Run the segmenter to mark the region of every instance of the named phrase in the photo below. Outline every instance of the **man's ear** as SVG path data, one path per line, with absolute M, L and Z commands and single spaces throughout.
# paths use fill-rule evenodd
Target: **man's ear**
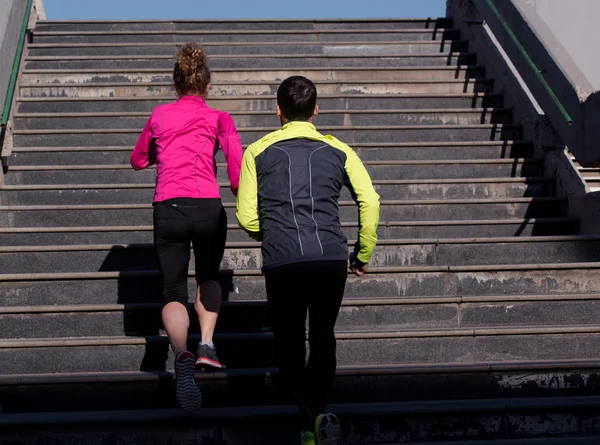
M 282 114 L 279 105 L 276 105 L 276 114 L 279 119 L 281 119 Z
M 313 113 L 312 117 L 316 117 L 318 115 L 319 111 L 319 107 L 320 106 L 316 105 L 314 110 Z

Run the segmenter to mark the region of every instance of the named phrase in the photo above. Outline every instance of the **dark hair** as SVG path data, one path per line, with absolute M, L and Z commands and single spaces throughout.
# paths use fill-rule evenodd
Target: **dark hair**
M 173 78 L 175 89 L 179 95 L 185 95 L 191 92 L 198 94 L 204 93 L 211 79 L 210 71 L 207 64 L 206 53 L 198 44 L 192 42 L 181 47 L 175 56 L 176 60 L 173 73 Z
M 305 121 L 311 118 L 316 107 L 317 95 L 316 87 L 312 81 L 302 76 L 292 76 L 284 80 L 279 87 L 277 93 L 277 103 L 283 115 L 290 121 L 296 121 L 300 120 Z

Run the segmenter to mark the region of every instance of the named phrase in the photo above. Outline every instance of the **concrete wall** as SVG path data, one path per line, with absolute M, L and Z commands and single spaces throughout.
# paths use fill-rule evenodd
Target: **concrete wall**
M 597 55 L 600 44 L 600 27 L 598 27 L 598 17 L 600 17 L 600 0 L 514 0 L 517 4 L 534 9 L 537 14 L 549 27 L 558 41 L 562 44 L 579 68 L 595 89 L 600 89 L 600 59 Z
M 27 0 L 0 0 L 0 107 L 3 107 L 14 59 L 26 6 Z

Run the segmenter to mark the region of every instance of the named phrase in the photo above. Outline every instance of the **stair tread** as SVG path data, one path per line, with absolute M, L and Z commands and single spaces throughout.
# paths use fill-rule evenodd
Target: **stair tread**
M 593 369 L 600 368 L 600 359 L 587 359 L 583 360 L 540 360 L 509 362 L 437 363 L 423 363 L 365 366 L 338 366 L 337 371 L 337 376 L 352 376 L 447 373 L 515 371 L 557 369 Z M 15 374 L 0 375 L 0 386 L 55 384 L 82 383 L 101 383 L 143 381 L 156 381 L 160 379 L 170 379 L 174 377 L 173 369 L 163 371 L 113 371 L 48 373 L 42 374 Z M 249 376 L 268 376 L 279 372 L 277 368 L 239 368 L 235 369 L 224 369 L 217 371 L 196 371 L 196 380 L 224 380 L 232 376 L 238 377 Z
M 571 235 L 567 236 L 539 236 L 505 237 L 463 238 L 427 238 L 395 239 L 391 238 L 378 240 L 377 245 L 380 246 L 422 245 L 427 244 L 439 245 L 450 244 L 479 244 L 520 243 L 561 242 L 592 242 L 600 241 L 600 235 Z M 50 245 L 0 246 L 0 253 L 42 252 L 93 251 L 99 251 L 121 249 L 154 249 L 153 243 L 143 243 L 141 244 L 93 244 L 71 245 Z M 253 241 L 235 242 L 226 242 L 226 248 L 260 248 L 261 243 Z M 348 240 L 348 245 L 353 245 L 356 240 Z
M 589 324 L 590 325 L 522 326 L 484 327 L 468 328 L 380 330 L 372 331 L 336 331 L 337 340 L 399 339 L 406 338 L 457 337 L 527 335 L 600 333 L 600 326 Z M 8 349 L 23 348 L 94 346 L 139 345 L 144 345 L 148 343 L 161 343 L 168 342 L 168 336 L 161 334 L 156 335 L 136 336 L 104 336 L 48 338 L 0 339 L 0 348 Z M 254 340 L 259 341 L 272 339 L 273 333 L 217 333 L 213 335 L 217 341 L 231 340 L 246 341 Z M 190 334 L 187 338 L 195 340 L 200 339 L 200 334 Z
M 464 296 L 460 295 L 419 297 L 395 297 L 389 298 L 383 297 L 371 299 L 352 297 L 345 298 L 342 302 L 342 307 L 369 306 L 415 305 L 449 304 L 480 303 L 500 302 L 505 303 L 543 301 L 567 301 L 600 300 L 600 293 L 569 293 L 567 294 L 531 294 Z M 4 315 L 19 314 L 48 314 L 90 312 L 121 312 L 125 310 L 158 310 L 163 307 L 163 303 L 157 302 L 149 302 L 145 303 L 82 304 L 56 305 L 3 306 L 0 306 L 0 314 Z M 231 306 L 239 307 L 252 306 L 266 306 L 266 300 L 236 300 L 222 302 L 224 307 Z
M 579 220 L 573 217 L 562 217 L 558 218 L 535 218 L 488 220 L 465 220 L 419 221 L 380 221 L 378 226 L 406 226 L 425 225 L 429 226 L 489 224 L 510 224 L 572 222 L 578 222 Z M 36 233 L 77 232 L 112 231 L 152 231 L 154 226 L 148 225 L 140 226 L 114 226 L 48 227 L 0 227 L 0 233 Z M 359 222 L 342 222 L 342 227 L 357 227 Z M 227 229 L 238 229 L 238 225 L 230 224 Z
M 408 415 L 434 413 L 467 412 L 488 412 L 540 408 L 570 408 L 574 407 L 596 409 L 600 406 L 600 396 L 577 396 L 575 397 L 527 398 L 456 400 L 366 403 L 336 404 L 331 405 L 331 410 L 342 416 L 347 415 L 361 415 L 370 417 L 386 414 L 401 414 Z M 137 422 L 151 423 L 157 422 L 180 421 L 184 414 L 180 409 L 165 409 L 151 410 L 138 410 L 90 411 L 24 414 L 3 414 L 0 418 L 0 425 L 5 426 L 66 424 L 70 426 L 75 424 L 106 423 L 115 424 Z M 193 416 L 193 420 L 230 419 L 291 416 L 297 415 L 297 408 L 289 406 L 271 406 L 261 407 L 254 406 L 250 407 L 220 408 L 205 408 Z
M 358 148 L 403 148 L 426 147 L 463 147 L 500 146 L 498 147 L 521 145 L 531 145 L 531 142 L 520 140 L 509 140 L 505 141 L 486 141 L 430 142 L 398 142 L 354 143 L 351 147 Z M 128 145 L 124 146 L 98 146 L 50 147 L 14 147 L 12 151 L 16 153 L 43 152 L 57 152 L 70 151 L 74 152 L 81 151 L 124 151 L 131 152 L 132 147 Z
M 319 111 L 319 114 L 443 114 L 452 113 L 467 114 L 511 112 L 513 108 L 495 107 L 488 108 L 458 108 L 442 109 L 383 109 L 379 110 L 373 109 L 364 110 L 356 109 L 332 109 Z M 57 118 L 80 117 L 139 117 L 144 118 L 150 116 L 151 112 L 86 112 L 84 113 L 15 113 L 12 118 Z M 272 115 L 273 111 L 268 110 L 262 111 L 251 110 L 253 111 L 230 111 L 227 113 L 233 116 L 242 115 Z M 112 84 L 92 84 L 96 86 L 103 85 L 114 85 Z M 90 86 L 90 84 L 84 84 L 81 86 Z M 57 85 L 47 84 L 51 87 Z M 389 83 L 386 81 L 380 83 Z M 150 83 L 147 85 L 156 85 Z M 21 85 L 22 87 L 29 85 Z

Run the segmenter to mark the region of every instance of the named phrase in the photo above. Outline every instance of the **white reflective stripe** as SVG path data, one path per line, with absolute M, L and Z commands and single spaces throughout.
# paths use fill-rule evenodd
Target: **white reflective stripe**
M 291 158 L 288 152 L 281 148 L 274 145 L 272 147 L 280 150 L 284 152 L 288 157 L 288 164 L 289 182 L 289 186 L 290 198 L 292 209 L 294 221 L 297 228 L 298 238 L 302 257 L 304 255 L 303 248 L 299 229 L 299 225 L 298 225 L 295 213 L 293 198 L 292 193 L 292 183 L 291 162 Z
M 312 204 L 312 209 L 311 213 L 312 219 L 315 225 L 317 239 L 323 256 L 324 252 L 323 248 L 318 231 L 319 230 L 318 225 L 314 217 L 314 208 L 315 210 L 314 198 L 312 192 L 312 162 L 311 164 L 312 155 L 319 150 L 328 146 L 327 143 L 311 152 L 308 162 L 309 166 L 309 191 Z

